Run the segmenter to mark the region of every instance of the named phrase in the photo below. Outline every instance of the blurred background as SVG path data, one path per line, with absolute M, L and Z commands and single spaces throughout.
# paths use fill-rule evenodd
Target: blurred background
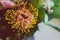
M 43 22 L 38 25 L 40 30 L 35 33 L 34 36 L 35 40 L 60 40 L 60 32 L 52 28 L 47 25 L 46 26 Z M 56 18 L 52 19 L 52 20 L 48 22 L 59 27 L 60 29 L 60 19 L 54 19 Z

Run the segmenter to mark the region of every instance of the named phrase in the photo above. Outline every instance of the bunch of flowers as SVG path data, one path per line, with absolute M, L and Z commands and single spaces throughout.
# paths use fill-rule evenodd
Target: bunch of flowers
M 15 37 L 18 38 L 24 37 L 25 35 L 28 36 L 32 36 L 34 33 L 38 28 L 37 26 L 38 22 L 38 9 L 34 7 L 31 3 L 24 1 L 16 2 L 14 3 L 10 1 L 10 2 L 5 3 L 7 2 L 1 2 L 3 7 L 7 9 L 5 10 L 4 15 L 4 20 L 6 20 L 7 24 L 7 25 L 11 25 L 10 26 L 6 26 L 10 28 L 10 32 L 11 31 L 13 36 L 17 36 Z M 12 37 L 9 38 L 12 38 L 11 40 L 16 40 L 18 39 L 14 39 Z M 9 37 L 9 35 L 11 34 L 7 33 L 10 34 L 4 38 Z M 7 30 L 9 31 L 8 28 Z M 12 4 L 9 4 L 10 3 Z M 7 34 L 6 33 L 6 35 L 7 35 Z M 13 35 L 13 34 L 14 34 L 15 35 Z M 19 40 L 20 40 L 21 39 L 19 39 Z
M 58 31 L 60 31 L 60 29 L 55 26 L 52 26 L 51 24 L 48 23 L 48 15 L 54 11 L 51 10 L 50 0 L 47 1 L 47 0 L 45 0 L 45 2 L 43 0 L 0 0 L 0 36 L 2 38 L 2 40 L 22 40 L 23 39 L 23 40 L 28 40 L 26 39 L 27 37 L 30 37 L 33 36 L 37 29 L 38 29 L 38 26 L 37 25 L 38 23 L 42 21 L 45 22 L 47 25 L 51 26 L 52 28 L 57 29 Z M 54 4 L 52 6 L 54 6 Z M 48 15 L 46 13 L 48 13 Z M 24 39 L 25 38 L 25 39 Z
M 36 23 L 37 25 L 38 18 L 37 20 L 38 16 L 38 10 L 35 8 L 34 8 L 32 4 L 25 2 L 20 2 L 22 3 L 17 3 L 16 6 L 11 9 L 9 9 L 7 10 L 5 15 L 5 19 L 9 21 L 8 24 L 11 24 L 13 26 L 11 27 L 17 29 L 18 32 L 26 33 L 32 31 L 29 29 L 34 28 L 35 28 Z

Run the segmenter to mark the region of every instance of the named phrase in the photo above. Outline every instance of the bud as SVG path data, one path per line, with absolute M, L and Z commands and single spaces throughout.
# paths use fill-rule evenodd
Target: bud
M 8 8 L 13 7 L 11 6 L 16 6 L 14 5 L 16 4 L 11 1 L 1 1 L 2 6 Z

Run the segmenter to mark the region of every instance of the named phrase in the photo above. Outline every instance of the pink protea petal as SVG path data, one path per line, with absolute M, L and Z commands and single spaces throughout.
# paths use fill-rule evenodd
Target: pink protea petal
M 26 23 L 30 25 L 30 21 L 26 19 L 25 18 Z
M 16 4 L 11 1 L 1 1 L 2 6 L 8 8 L 14 6 L 16 6 L 14 5 Z

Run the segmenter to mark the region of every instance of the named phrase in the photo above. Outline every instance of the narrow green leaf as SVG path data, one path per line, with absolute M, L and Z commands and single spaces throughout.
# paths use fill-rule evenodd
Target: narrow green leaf
M 55 29 L 60 32 L 60 28 L 58 28 L 58 27 L 48 23 L 47 25 Z

